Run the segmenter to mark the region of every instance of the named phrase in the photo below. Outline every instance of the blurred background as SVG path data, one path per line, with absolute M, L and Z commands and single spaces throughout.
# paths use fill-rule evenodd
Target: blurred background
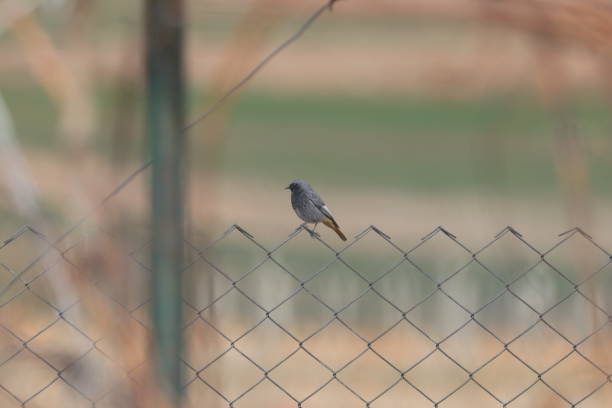
M 374 224 L 405 252 L 416 246 L 440 224 L 473 252 L 483 247 L 510 224 L 532 247 L 509 232 L 482 254 L 507 283 L 539 264 L 516 284 L 516 292 L 542 313 L 563 300 L 551 321 L 571 342 L 540 322 L 521 346 L 542 373 L 584 339 L 601 372 L 575 354 L 550 371 L 552 388 L 567 390 L 562 398 L 506 352 L 479 373 L 491 382 L 487 387 L 504 402 L 517 398 L 512 406 L 559 407 L 587 398 L 579 406 L 600 408 L 612 399 L 611 385 L 599 386 L 612 366 L 604 350 L 609 347 L 610 281 L 609 259 L 612 187 L 610 92 L 612 5 L 608 0 L 515 0 L 502 2 L 479 0 L 340 0 L 291 47 L 283 51 L 218 112 L 190 130 L 188 190 L 189 261 L 186 314 L 187 326 L 186 399 L 188 406 L 224 406 L 240 396 L 235 406 L 289 407 L 297 404 L 267 381 L 240 397 L 262 374 L 235 350 L 211 363 L 231 343 L 213 329 L 217 327 L 234 341 L 266 315 L 236 291 L 219 301 L 234 279 L 245 277 L 240 286 L 269 310 L 292 293 L 297 282 L 267 258 L 267 254 L 237 230 L 212 245 L 233 223 L 242 226 L 267 250 L 275 248 L 300 225 L 284 188 L 297 177 L 309 181 L 325 199 L 349 240 Z M 8 238 L 26 224 L 54 239 L 60 236 L 145 160 L 142 2 L 79 0 L 0 0 L 0 239 Z M 1 297 L 0 406 L 14 406 L 154 406 L 110 367 L 109 382 L 123 384 L 118 395 L 81 375 L 108 363 L 101 355 L 113 355 L 130 374 L 140 370 L 146 335 L 148 211 L 150 173 L 146 172 L 59 244 L 71 263 L 52 252 L 23 276 L 24 282 L 34 278 L 38 288 L 17 285 Z M 194 119 L 281 42 L 294 33 L 322 1 L 238 0 L 191 0 L 186 2 L 186 65 L 188 120 Z M 381 289 L 406 311 L 437 289 L 436 285 L 470 261 L 471 254 L 440 233 L 415 253 L 415 262 L 434 279 L 421 282 L 423 274 L 406 263 L 380 281 Z M 463 382 L 466 373 L 437 352 L 409 373 L 430 400 L 403 382 L 375 401 L 379 406 L 433 406 Z M 344 254 L 348 263 L 373 281 L 402 260 L 402 254 L 373 232 Z M 336 256 L 303 232 L 273 254 L 277 261 L 306 280 Z M 447 281 L 459 302 L 474 312 L 503 291 L 505 286 L 476 264 Z M 368 288 L 347 266 L 337 262 L 308 284 L 337 311 Z M 439 342 L 471 317 L 439 293 L 414 311 L 415 323 Z M 472 372 L 505 347 L 471 322 L 446 344 Z M 345 380 L 370 401 L 392 384 L 397 374 L 376 357 L 363 357 L 347 367 Z M 305 399 L 330 375 L 307 356 L 296 355 L 274 373 L 298 399 Z M 46 250 L 43 238 L 29 230 L 0 250 L 2 286 Z M 381 349 L 408 368 L 436 347 L 405 321 L 394 335 L 380 338 Z M 487 308 L 492 329 L 508 342 L 538 320 L 538 314 L 512 298 Z M 346 309 L 347 318 L 367 336 L 377 337 L 401 317 L 376 296 Z M 278 319 L 305 338 L 330 318 L 319 302 L 296 297 L 278 310 Z M 244 351 L 271 367 L 297 346 L 293 340 L 272 327 L 244 336 Z M 365 344 L 336 322 L 311 346 L 339 367 L 360 352 Z M 363 406 L 363 402 L 334 381 L 303 406 Z M 497 406 L 502 405 L 471 381 L 444 401 L 447 406 Z M 588 233 L 604 250 L 577 233 L 550 254 L 550 266 L 538 257 L 561 240 L 558 234 L 577 226 Z M 321 237 L 337 251 L 344 246 L 331 231 L 320 228 Z M 585 279 L 584 292 L 592 302 L 571 291 Z M 13 373 L 38 372 L 26 382 Z M 41 369 L 41 356 L 59 361 Z M 40 349 L 24 347 L 30 340 L 41 342 Z M 594 346 L 590 335 L 603 326 Z M 374 381 L 363 372 L 379 372 Z M 105 347 L 97 338 L 113 339 Z M 92 294 L 91 284 L 105 296 Z M 86 272 L 75 275 L 74 264 Z

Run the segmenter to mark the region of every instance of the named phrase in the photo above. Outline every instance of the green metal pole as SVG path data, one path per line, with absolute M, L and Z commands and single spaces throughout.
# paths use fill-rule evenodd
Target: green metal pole
M 158 378 L 170 401 L 176 406 L 180 405 L 181 372 L 180 357 L 182 353 L 182 276 L 183 260 L 185 160 L 184 105 L 183 64 L 183 0 L 145 0 L 147 109 L 146 117 L 151 156 L 153 161 L 152 192 L 152 272 L 151 281 L 152 303 L 151 311 L 154 330 L 154 348 Z

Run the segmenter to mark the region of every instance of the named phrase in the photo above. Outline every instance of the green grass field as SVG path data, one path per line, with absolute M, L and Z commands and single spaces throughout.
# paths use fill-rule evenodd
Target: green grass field
M 476 100 L 412 95 L 358 97 L 327 95 L 249 92 L 236 99 L 225 141 L 218 162 L 221 171 L 233 176 L 284 181 L 298 176 L 317 183 L 366 189 L 372 187 L 402 191 L 440 192 L 473 191 L 512 195 L 539 193 L 556 194 L 558 190 L 555 168 L 555 134 L 558 130 L 552 113 L 530 95 L 491 95 Z M 19 83 L 3 84 L 1 89 L 14 117 L 20 137 L 28 148 L 53 151 L 58 148 L 55 109 L 44 94 L 34 86 Z M 592 174 L 593 189 L 596 195 L 608 196 L 612 191 L 608 175 L 612 170 L 609 154 L 612 150 L 608 135 L 612 127 L 606 102 L 594 96 L 577 96 L 574 101 L 577 123 L 586 143 Z M 116 97 L 111 90 L 105 89 L 98 93 L 102 121 L 112 126 L 101 126 L 96 139 L 101 152 L 108 151 L 111 138 L 114 105 Z M 207 124 L 202 122 L 191 133 L 194 149 L 193 164 L 201 167 L 206 147 L 199 139 L 206 138 Z M 206 108 L 202 91 L 191 95 L 191 118 Z M 137 124 L 135 138 L 134 159 L 143 155 L 142 134 Z M 127 140 L 129 135 L 119 135 Z

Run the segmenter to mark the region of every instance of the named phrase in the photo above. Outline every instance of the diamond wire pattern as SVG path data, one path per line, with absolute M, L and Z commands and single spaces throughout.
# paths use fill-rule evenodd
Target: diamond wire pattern
M 45 308 L 45 312 L 51 312 L 55 317 L 33 335 L 26 338 L 20 336 L 12 330 L 0 319 L 0 329 L 8 334 L 20 344 L 21 348 L 0 362 L 0 373 L 3 367 L 22 353 L 30 353 L 38 359 L 40 363 L 52 370 L 56 374 L 52 380 L 44 384 L 32 394 L 25 397 L 20 397 L 0 381 L 0 388 L 14 399 L 20 406 L 27 406 L 42 395 L 56 383 L 61 382 L 73 390 L 93 407 L 114 392 L 112 389 L 106 389 L 96 395 L 89 395 L 87 390 L 88 386 L 79 382 L 79 378 L 69 378 L 69 371 L 75 368 L 89 356 L 95 353 L 107 362 L 121 370 L 132 380 L 130 375 L 139 367 L 123 368 L 99 346 L 103 338 L 93 338 L 73 320 L 69 316 L 69 312 L 78 308 L 81 302 L 77 299 L 62 307 L 56 305 L 43 294 L 35 289 L 34 284 L 60 264 L 77 272 L 81 278 L 85 276 L 81 268 L 67 257 L 81 244 L 71 245 L 64 249 L 53 246 L 45 237 L 30 226 L 26 226 L 0 244 L 0 256 L 2 250 L 29 232 L 39 239 L 45 248 L 33 261 L 20 271 L 13 270 L 10 266 L 0 263 L 0 270 L 8 273 L 10 278 L 15 278 L 19 284 L 18 289 L 0 301 L 0 311 L 8 305 L 28 293 L 41 302 Z M 71 328 L 75 336 L 88 343 L 87 349 L 71 357 L 70 361 L 62 367 L 55 366 L 47 356 L 32 349 L 29 345 L 61 322 Z M 112 296 L 98 288 L 99 281 L 89 280 L 88 284 L 107 300 L 117 306 L 125 310 L 133 320 L 146 328 L 140 320 L 134 317 L 134 313 L 146 305 L 148 300 L 130 309 Z M 141 268 L 148 269 L 135 258 L 136 251 L 124 254 Z M 26 273 L 40 263 L 44 268 L 25 279 Z M 97 372 L 91 376 L 94 382 L 101 373 Z M 50 261 L 43 260 L 51 255 L 55 257 Z M 104 231 L 100 229 L 100 233 L 107 235 Z
M 611 374 L 602 367 L 604 363 L 586 355 L 580 347 L 609 327 L 612 317 L 606 306 L 588 296 L 585 286 L 609 270 L 612 256 L 581 229 L 576 228 L 560 235 L 560 240 L 547 251 L 539 251 L 512 227 L 507 227 L 480 249 L 471 250 L 454 235 L 439 226 L 412 248 L 405 251 L 375 226 L 369 227 L 342 249 L 336 250 L 317 235 L 312 236 L 329 254 L 329 262 L 306 278 L 301 278 L 284 265 L 279 252 L 306 229 L 302 226 L 275 247 L 267 248 L 241 227 L 235 225 L 203 250 L 187 240 L 184 245 L 197 256 L 185 267 L 186 271 L 202 262 L 229 285 L 205 305 L 198 306 L 184 298 L 184 305 L 194 316 L 183 325 L 186 331 L 197 322 L 203 323 L 227 344 L 205 364 L 192 364 L 186 355 L 182 361 L 190 375 L 184 385 L 185 392 L 196 382 L 201 382 L 232 408 L 263 382 L 271 384 L 300 407 L 333 383 L 340 386 L 368 408 L 401 383 L 410 387 L 436 408 L 451 399 L 469 385 L 477 387 L 503 407 L 510 406 L 540 383 L 570 407 L 579 406 L 611 382 Z M 0 388 L 22 406 L 26 406 L 57 382 L 63 382 L 93 406 L 113 391 L 108 390 L 95 396 L 89 394 L 64 374 L 92 353 L 97 353 L 112 364 L 119 364 L 99 347 L 102 338 L 93 338 L 68 317 L 68 312 L 80 305 L 80 299 L 60 308 L 36 290 L 32 284 L 60 262 L 74 268 L 78 268 L 67 256 L 78 244 L 63 250 L 51 247 L 25 268 L 30 268 L 50 253 L 57 256 L 40 271 L 27 279 L 7 265 L 0 263 L 0 272 L 18 281 L 19 289 L 0 301 L 0 310 L 26 293 L 41 301 L 55 317 L 30 337 L 22 338 L 0 319 L 0 329 L 20 345 L 0 362 L 0 369 L 22 353 L 29 353 L 55 373 L 55 377 L 28 396 L 19 395 L 0 381 Z M 574 343 L 548 320 L 551 312 L 573 296 L 578 296 L 605 318 L 588 334 Z M 608 261 L 579 280 L 574 280 L 549 261 L 548 257 L 571 239 L 584 239 L 604 255 Z M 88 347 L 63 368 L 55 366 L 46 355 L 35 350 L 29 345 L 61 321 L 88 343 Z M 538 318 L 506 342 L 496 334 L 496 327 L 481 320 L 480 314 L 503 296 L 509 296 L 526 307 Z M 271 323 L 295 343 L 291 350 L 267 369 L 241 348 L 240 341 L 245 339 L 266 322 Z M 272 307 L 263 307 L 240 283 L 267 264 L 271 263 L 289 276 L 295 286 L 288 295 Z M 261 253 L 262 257 L 240 276 L 234 279 L 224 270 L 209 259 L 209 251 L 232 234 L 238 234 Z M 408 367 L 402 367 L 390 357 L 377 349 L 378 342 L 401 324 L 407 324 L 430 343 L 430 349 Z M 517 282 L 528 277 L 539 267 L 544 267 L 573 288 L 571 292 L 560 297 L 544 310 L 537 310 L 517 289 Z M 503 355 L 510 358 L 533 374 L 535 379 L 511 397 L 502 399 L 491 386 L 487 386 L 479 374 Z M 504 288 L 488 296 L 477 308 L 468 308 L 447 290 L 449 283 L 463 271 L 477 265 Z M 505 237 L 509 235 L 537 257 L 537 261 L 509 280 L 479 257 Z M 447 346 L 450 340 L 471 324 L 476 325 L 498 343 L 498 352 L 469 370 Z M 299 398 L 274 377 L 275 371 L 300 352 L 328 373 L 318 386 Z M 294 298 L 303 293 L 330 313 L 328 317 L 307 335 L 297 336 L 273 315 Z M 367 236 L 380 239 L 399 255 L 398 260 L 384 271 L 375 271 L 375 279 L 369 279 L 343 256 Z M 406 266 L 429 281 L 434 289 L 421 295 L 418 301 L 403 309 L 397 305 L 376 285 L 399 268 Z M 334 266 L 344 267 L 364 288 L 344 306 L 333 308 L 308 284 Z M 519 341 L 534 332 L 537 327 L 545 327 L 570 348 L 546 368 L 538 370 L 531 361 L 522 357 L 515 347 Z M 373 296 L 396 312 L 399 317 L 378 334 L 364 335 L 342 315 L 366 296 Z M 578 399 L 570 399 L 548 379 L 548 375 L 570 358 L 578 358 L 598 373 L 600 379 Z M 437 280 L 415 258 L 415 251 L 428 245 L 434 237 L 442 237 L 467 255 L 467 261 L 454 267 L 443 279 Z M 239 356 L 260 375 L 255 381 L 230 397 L 228 392 L 208 379 L 207 374 L 216 363 L 230 354 Z M 338 324 L 349 332 L 360 345 L 357 353 L 335 369 L 312 346 L 313 338 L 329 329 L 333 324 Z M 231 294 L 244 298 L 258 314 L 257 319 L 237 335 L 229 336 L 207 313 Z M 344 379 L 344 375 L 367 353 L 379 359 L 394 374 L 394 379 L 373 396 Z M 413 317 L 436 296 L 441 296 L 465 314 L 455 327 L 441 338 L 435 339 L 426 324 Z M 411 376 L 434 356 L 462 372 L 461 380 L 441 395 L 434 395 Z M 148 305 L 148 299 L 129 308 L 103 290 L 99 292 L 124 311 L 147 331 L 147 324 L 135 316 Z M 148 266 L 138 259 L 138 254 L 147 249 L 146 245 L 123 254 L 146 272 Z M 47 242 L 30 227 L 25 227 L 0 245 L 0 251 L 29 231 Z M 138 366 L 124 370 L 128 379 Z M 95 288 L 100 282 L 91 282 Z

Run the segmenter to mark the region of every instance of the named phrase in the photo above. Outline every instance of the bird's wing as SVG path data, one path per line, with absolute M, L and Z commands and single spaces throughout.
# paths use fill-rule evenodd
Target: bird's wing
M 329 218 L 337 225 L 329 209 L 326 205 L 324 205 L 320 207 L 317 207 L 325 216 Z
M 308 197 L 313 204 L 323 215 L 331 220 L 336 227 L 338 226 L 328 207 L 327 207 L 322 199 L 315 193 L 310 193 L 312 194 L 308 194 Z

